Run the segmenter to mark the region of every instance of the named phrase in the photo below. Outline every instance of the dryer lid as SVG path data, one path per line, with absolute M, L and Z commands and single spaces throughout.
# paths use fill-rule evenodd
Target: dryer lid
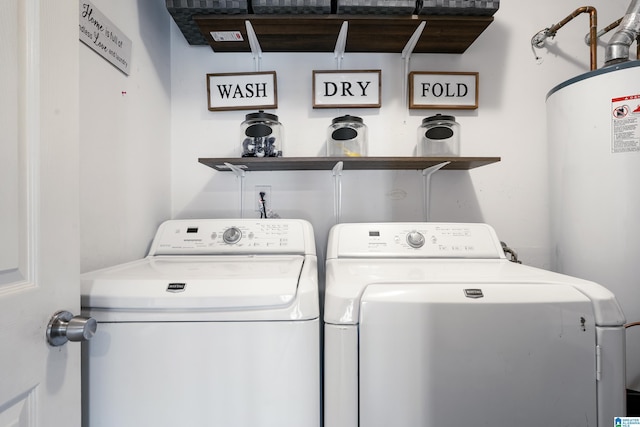
M 572 287 L 590 300 L 593 307 L 596 324 L 600 326 L 619 326 L 625 324 L 625 318 L 621 308 L 612 292 L 603 286 L 593 282 L 511 262 L 504 259 L 473 260 L 465 259 L 382 259 L 376 260 L 344 259 L 327 260 L 324 317 L 325 322 L 335 324 L 358 324 L 363 295 L 369 286 L 383 284 L 389 286 L 392 292 L 384 293 L 384 298 L 392 299 L 419 288 L 450 289 L 460 300 L 469 303 L 474 295 L 465 295 L 463 290 L 485 289 L 489 287 L 498 287 L 514 291 L 498 294 L 503 297 L 522 293 L 523 298 L 533 298 L 526 289 L 540 289 L 542 297 L 556 298 L 555 294 L 549 294 L 548 290 L 556 287 Z M 502 303 L 516 303 L 503 298 Z M 491 298 L 485 297 L 481 302 L 486 302 Z
M 184 311 L 207 310 L 247 310 L 264 308 L 285 307 L 291 304 L 296 297 L 299 280 L 305 259 L 302 255 L 263 255 L 259 256 L 177 256 L 153 257 L 83 274 L 81 280 L 82 307 L 118 310 L 141 310 L 156 311 L 177 310 Z

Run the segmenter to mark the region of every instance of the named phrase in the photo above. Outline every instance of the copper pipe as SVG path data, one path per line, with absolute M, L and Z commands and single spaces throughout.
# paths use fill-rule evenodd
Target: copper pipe
M 548 33 L 552 38 L 560 28 L 579 15 L 583 13 L 589 13 L 589 20 L 590 30 L 589 34 L 590 56 L 590 69 L 594 71 L 597 67 L 597 12 L 595 8 L 590 6 L 585 6 L 577 9 L 570 15 L 558 23 L 549 28 Z
M 623 18 L 619 18 L 619 19 L 613 22 L 604 28 L 598 31 L 596 35 L 598 39 L 599 38 L 606 34 L 614 29 L 619 26 Z M 636 59 L 640 59 L 640 36 L 636 41 Z M 588 46 L 590 43 L 590 33 L 585 36 L 585 42 Z
M 619 25 L 622 20 L 622 18 L 619 18 L 619 19 L 609 25 L 599 32 L 599 35 L 601 35 L 605 34 L 611 30 Z
M 619 19 L 610 24 L 601 30 L 597 32 L 596 37 L 599 38 L 601 37 L 610 31 L 616 28 L 621 22 L 623 18 L 619 18 Z M 590 33 L 585 36 L 585 42 L 588 46 L 590 43 Z

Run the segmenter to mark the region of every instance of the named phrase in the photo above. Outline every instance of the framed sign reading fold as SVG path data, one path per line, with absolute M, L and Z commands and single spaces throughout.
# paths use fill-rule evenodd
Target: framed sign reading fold
M 409 75 L 409 109 L 478 109 L 478 90 L 479 72 L 411 72 Z
M 238 110 L 269 109 L 273 109 L 277 108 L 277 80 L 275 71 L 267 72 L 237 73 L 227 73 L 207 74 L 208 110 L 213 111 Z
M 381 70 L 313 70 L 313 108 L 379 108 L 381 105 Z

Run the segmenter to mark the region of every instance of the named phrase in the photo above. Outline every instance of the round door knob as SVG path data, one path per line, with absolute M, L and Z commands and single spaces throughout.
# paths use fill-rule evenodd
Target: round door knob
M 97 321 L 93 318 L 82 316 L 73 316 L 69 311 L 59 311 L 51 318 L 47 327 L 47 339 L 50 345 L 55 346 L 60 346 L 64 344 L 68 341 L 86 341 L 92 338 L 97 329 Z

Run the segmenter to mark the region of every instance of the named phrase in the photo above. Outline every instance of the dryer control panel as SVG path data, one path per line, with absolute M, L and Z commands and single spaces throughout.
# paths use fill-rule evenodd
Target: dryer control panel
M 493 228 L 485 224 L 467 223 L 361 223 L 359 224 L 340 224 L 333 227 L 330 233 L 327 258 L 394 258 L 398 257 L 419 258 L 463 258 L 478 259 L 505 258 L 500 242 Z
M 244 219 L 205 219 L 201 220 L 173 220 L 163 223 L 159 228 L 148 255 L 183 255 L 258 254 L 315 254 L 315 243 L 312 229 L 308 222 L 301 220 L 278 220 L 270 219 L 266 220 Z

